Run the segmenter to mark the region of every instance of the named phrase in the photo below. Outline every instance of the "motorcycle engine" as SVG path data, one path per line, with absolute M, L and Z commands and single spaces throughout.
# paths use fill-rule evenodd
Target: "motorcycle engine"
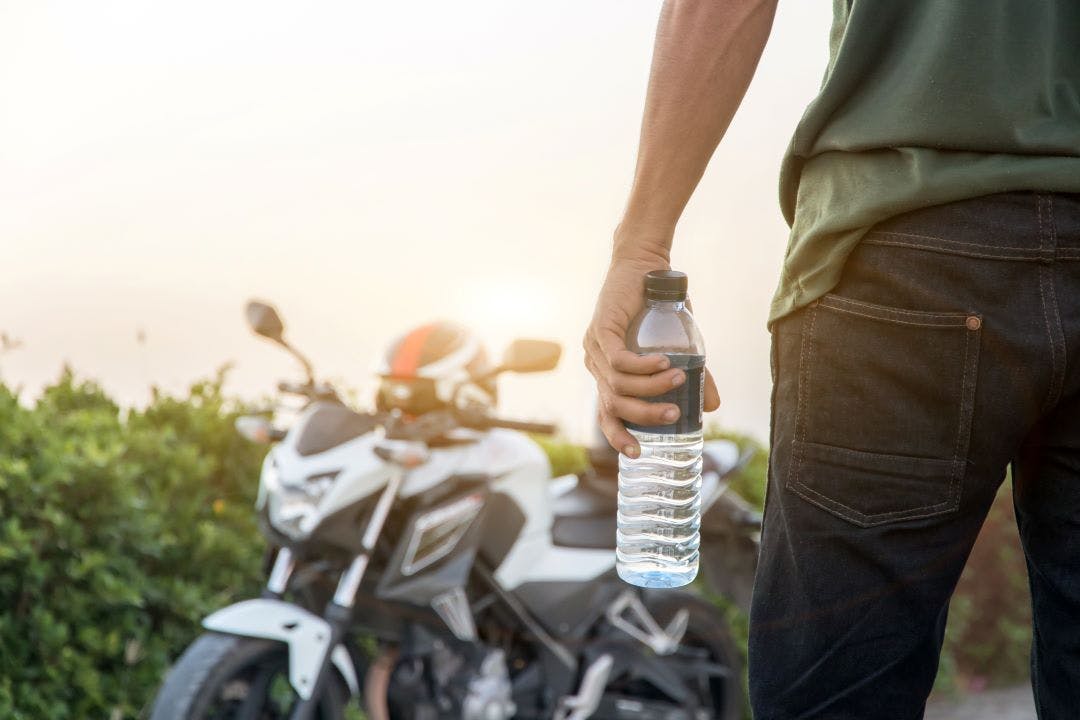
M 489 651 L 483 659 L 478 670 L 468 682 L 468 691 L 462 702 L 462 720 L 506 720 L 513 717 L 516 711 L 516 706 L 512 699 L 512 689 L 503 651 L 498 649 Z
M 517 708 L 512 698 L 512 688 L 503 650 L 488 648 L 454 648 L 442 641 L 436 641 L 430 651 L 422 656 L 415 656 L 398 664 L 391 679 L 390 696 L 391 703 L 399 712 L 394 714 L 417 719 L 452 718 L 463 720 L 509 720 L 515 715 Z

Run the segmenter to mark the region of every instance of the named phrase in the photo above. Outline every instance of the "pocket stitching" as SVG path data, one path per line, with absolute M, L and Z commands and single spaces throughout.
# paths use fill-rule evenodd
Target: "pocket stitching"
M 899 510 L 876 513 L 866 513 L 851 507 L 838 500 L 826 496 L 799 480 L 798 476 L 793 478 L 794 483 L 789 483 L 788 487 L 808 501 L 824 509 L 829 510 L 854 523 L 866 527 L 881 524 L 891 520 L 920 519 L 948 513 L 954 509 L 953 504 L 958 499 L 957 491 L 963 464 L 956 459 L 946 460 L 913 456 L 900 456 L 882 453 L 872 453 L 834 446 L 823 446 L 835 451 L 908 459 L 925 460 L 948 464 L 951 470 L 949 474 L 949 495 L 945 500 L 927 505 Z M 801 470 L 801 460 L 808 442 L 800 440 L 796 451 L 800 459 L 799 470 Z M 836 508 L 842 508 L 850 512 L 846 513 Z
M 805 407 L 804 401 L 806 390 L 809 384 L 810 371 L 809 364 L 806 360 L 811 337 L 815 327 L 819 303 L 815 302 L 810 306 L 808 328 L 803 332 L 800 345 L 799 374 L 799 383 L 796 402 L 795 431 L 795 439 L 799 441 L 799 446 L 794 449 L 794 468 L 785 484 L 789 489 L 794 489 L 793 485 L 801 475 L 803 459 L 802 447 L 805 440 L 805 423 L 802 418 Z
M 969 380 L 970 371 L 978 359 L 978 344 L 971 350 L 971 337 L 981 335 L 981 324 L 974 330 L 967 328 L 964 348 L 960 414 L 957 430 L 957 442 L 952 460 L 953 470 L 949 482 L 947 499 L 934 504 L 901 510 L 867 514 L 823 495 L 801 481 L 806 431 L 804 412 L 811 374 L 808 360 L 810 343 L 814 332 L 819 306 L 875 320 L 928 327 L 956 328 L 966 327 L 967 317 L 982 317 L 978 314 L 921 312 L 895 309 L 829 294 L 810 304 L 809 325 L 803 335 L 800 349 L 799 368 L 800 380 L 796 407 L 793 469 L 785 486 L 807 501 L 859 526 L 868 527 L 882 524 L 895 520 L 916 520 L 951 513 L 959 507 L 961 485 L 964 471 L 961 453 L 965 456 L 974 402 L 974 389 Z M 889 316 L 891 314 L 917 316 L 940 322 L 912 322 Z M 842 306 L 844 302 L 877 311 L 877 315 Z
M 849 517 L 846 513 L 844 517 L 854 522 L 869 525 L 895 519 L 916 519 L 951 512 L 952 497 L 937 503 L 901 510 L 876 513 L 866 513 L 851 507 L 839 501 L 823 495 L 812 488 L 800 482 L 794 491 L 811 495 L 823 503 L 840 507 L 851 512 Z M 952 491 L 955 480 L 955 470 L 950 481 L 950 491 Z M 910 514 L 923 512 L 928 511 L 924 514 Z
M 945 313 L 901 310 L 836 296 L 827 295 L 820 299 L 818 304 L 838 312 L 844 312 L 881 321 L 929 327 L 953 328 L 965 325 L 969 317 L 980 317 L 972 313 Z M 894 316 L 905 315 L 922 318 L 923 322 L 904 320 Z M 852 305 L 865 310 L 861 311 L 844 305 Z
M 956 482 L 955 471 L 949 485 L 950 497 L 944 501 L 930 505 L 896 511 L 867 514 L 823 495 L 801 482 L 790 488 L 794 492 L 809 502 L 835 514 L 852 523 L 864 527 L 879 525 L 898 520 L 909 520 L 922 519 L 950 513 L 955 510 L 954 499 Z
M 800 484 L 797 488 L 792 486 L 791 490 L 810 503 L 836 515 L 845 520 L 857 526 L 867 528 L 885 524 L 896 521 L 924 519 L 952 513 L 956 508 L 952 503 L 952 499 L 934 505 L 903 512 L 903 514 L 891 513 L 882 513 L 868 515 L 852 509 L 838 502 L 824 497 L 804 485 Z M 845 512 L 837 508 L 844 508 L 851 512 Z

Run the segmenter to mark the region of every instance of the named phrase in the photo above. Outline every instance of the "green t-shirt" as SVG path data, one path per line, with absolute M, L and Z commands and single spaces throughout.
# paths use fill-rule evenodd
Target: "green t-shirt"
M 792 231 L 781 277 L 770 313 L 770 322 L 830 291 L 838 281 L 845 258 L 873 224 L 903 212 L 962 199 L 1011 190 L 1080 192 L 1080 0 L 835 0 L 829 62 L 819 95 L 808 107 L 795 132 L 780 172 L 781 207 Z

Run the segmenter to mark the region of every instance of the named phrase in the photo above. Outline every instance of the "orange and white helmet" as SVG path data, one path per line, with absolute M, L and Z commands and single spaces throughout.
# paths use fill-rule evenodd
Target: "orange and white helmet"
M 492 368 L 484 348 L 477 337 L 466 328 L 451 322 L 441 321 L 419 326 L 396 339 L 385 354 L 377 373 L 382 377 L 376 404 L 380 410 L 398 409 L 410 415 L 417 415 L 450 405 L 456 388 L 464 382 L 471 381 L 476 390 L 467 395 L 467 401 L 493 405 L 497 396 L 494 378 L 484 377 Z

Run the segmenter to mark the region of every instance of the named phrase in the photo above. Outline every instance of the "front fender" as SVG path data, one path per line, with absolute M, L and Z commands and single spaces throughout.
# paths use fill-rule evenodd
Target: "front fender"
M 308 699 L 314 682 L 330 642 L 331 630 L 328 621 L 298 606 L 277 599 L 252 599 L 237 603 L 212 613 L 203 620 L 204 628 L 216 632 L 247 637 L 270 639 L 285 642 L 289 651 L 289 677 L 291 685 L 302 699 Z M 345 647 L 340 644 L 331 653 L 331 660 L 354 696 L 359 692 L 358 678 L 352 659 Z

